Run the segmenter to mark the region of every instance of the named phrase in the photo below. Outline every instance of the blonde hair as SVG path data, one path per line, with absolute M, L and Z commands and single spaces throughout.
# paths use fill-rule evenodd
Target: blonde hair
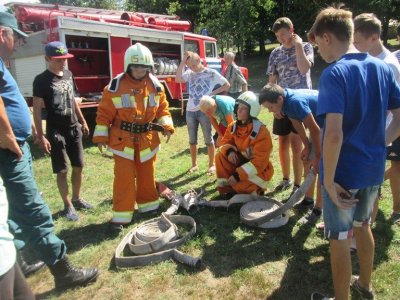
M 310 42 L 315 42 L 315 36 L 322 37 L 324 33 L 330 33 L 334 35 L 336 39 L 342 42 L 352 42 L 353 38 L 353 27 L 352 13 L 349 11 L 332 7 L 324 9 L 318 14 L 312 27 L 308 33 L 308 38 Z
M 201 60 L 199 55 L 196 53 L 191 51 L 187 51 L 188 57 L 187 61 L 186 62 L 186 63 L 190 63 L 198 65 L 201 64 Z
M 354 18 L 354 31 L 361 33 L 366 39 L 374 34 L 376 34 L 380 37 L 382 28 L 381 21 L 372 13 L 364 13 L 359 15 Z
M 230 58 L 234 60 L 235 58 L 235 53 L 234 53 L 230 51 L 229 51 L 225 53 L 225 56 Z
M 211 108 L 213 108 L 215 104 L 215 99 L 210 96 L 206 95 L 200 98 L 199 107 L 202 112 L 204 112 Z

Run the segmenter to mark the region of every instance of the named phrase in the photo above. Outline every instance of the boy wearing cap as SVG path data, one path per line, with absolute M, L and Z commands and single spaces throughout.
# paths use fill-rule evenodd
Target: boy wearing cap
M 67 256 L 65 242 L 57 237 L 54 232 L 54 226 L 49 208 L 43 200 L 40 194 L 32 172 L 32 159 L 29 145 L 26 141 L 31 134 L 31 121 L 29 109 L 25 100 L 19 90 L 15 81 L 8 70 L 4 65 L 3 59 L 7 59 L 12 55 L 14 48 L 14 38 L 17 39 L 16 33 L 23 37 L 28 36 L 18 30 L 16 19 L 8 13 L 0 12 L 0 96 L 3 100 L 0 104 L 0 128 L 9 134 L 0 136 L 0 175 L 3 180 L 9 202 L 9 215 L 8 220 L 11 231 L 15 233 L 15 237 L 20 239 L 19 247 L 26 243 L 34 250 L 37 257 L 46 263 L 54 277 L 56 288 L 62 289 L 85 285 L 96 280 L 99 274 L 96 268 L 81 269 L 71 265 Z
M 89 209 L 93 206 L 80 197 L 80 192 L 82 179 L 83 157 L 82 134 L 89 135 L 89 130 L 75 97 L 75 87 L 72 74 L 69 70 L 65 69 L 66 60 L 74 56 L 68 53 L 67 49 L 63 43 L 58 41 L 54 41 L 47 44 L 45 48 L 45 58 L 48 65 L 47 69 L 36 77 L 33 83 L 33 105 L 34 119 L 37 130 L 37 141 L 40 147 L 46 154 L 50 154 L 52 163 L 53 173 L 57 174 L 57 185 L 65 207 L 64 213 L 66 218 L 70 220 L 75 221 L 80 219 L 75 209 Z M 72 188 L 72 200 L 69 194 L 67 176 L 68 170 L 67 155 L 72 165 L 72 174 L 71 178 Z M 41 113 L 43 108 L 47 112 L 46 133 L 46 137 L 43 133 Z

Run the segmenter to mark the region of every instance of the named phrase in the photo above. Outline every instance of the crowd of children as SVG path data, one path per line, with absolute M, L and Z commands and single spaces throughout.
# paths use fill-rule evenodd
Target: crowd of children
M 331 7 L 321 10 L 308 34 L 309 44 L 294 32 L 292 22 L 287 17 L 277 19 L 271 28 L 281 45 L 271 52 L 266 73 L 269 79 L 258 95 L 247 90 L 247 82 L 234 62 L 234 54 L 230 52 L 225 56 L 229 66 L 224 75 L 203 66 L 199 56 L 192 52 L 185 52 L 176 74 L 176 82 L 188 83 L 189 99 L 186 110 L 192 173 L 197 171 L 197 133 L 200 124 L 203 133 L 209 160 L 207 173 L 217 178 L 216 188 L 223 197 L 229 198 L 236 194 L 263 195 L 274 173 L 271 161 L 272 141 L 270 131 L 258 118 L 263 106 L 274 115 L 273 133 L 279 136 L 279 156 L 283 179 L 270 195 L 290 188 L 290 147 L 294 174 L 292 194 L 299 187 L 303 173 L 307 174 L 312 169 L 319 174 L 319 180 L 309 188 L 304 198 L 295 208 L 309 210 L 299 223 L 315 224 L 323 215 L 325 237 L 329 240 L 335 299 L 349 299 L 350 287 L 366 299 L 374 299 L 371 281 L 374 251 L 374 242 L 370 226 L 371 220 L 378 208 L 378 190 L 384 179 L 390 180 L 393 197 L 393 220 L 400 223 L 400 66 L 396 56 L 384 47 L 380 39 L 381 23 L 374 14 L 362 14 L 354 18 L 350 11 Z M 151 51 L 144 45 L 137 43 L 126 50 L 123 73 L 114 78 L 104 89 L 98 110 L 93 140 L 102 152 L 105 146 L 114 156 L 113 214 L 109 228 L 117 232 L 130 223 L 134 213 L 158 213 L 159 193 L 155 179 L 156 155 L 160 147 L 159 131 L 168 140 L 175 130 L 163 87 L 151 73 L 154 63 Z M 96 280 L 99 270 L 75 268 L 68 262 L 65 243 L 54 234 L 51 215 L 38 190 L 32 172 L 29 147 L 25 140 L 32 133 L 29 112 L 15 82 L 0 60 L 1 83 L 0 88 L 0 173 L 5 189 L 0 185 L 0 205 L 7 208 L 5 192 L 10 202 L 9 223 L 13 233 L 24 231 L 15 237 L 32 246 L 54 275 L 56 287 L 63 288 L 85 285 Z M 46 45 L 46 58 L 50 67 L 34 80 L 34 114 L 36 127 L 32 126 L 35 140 L 45 152 L 51 154 L 53 170 L 57 175 L 58 188 L 65 204 L 65 216 L 73 221 L 79 218 L 74 208 L 91 209 L 92 205 L 83 200 L 79 194 L 83 168 L 82 133 L 88 134 L 88 127 L 75 100 L 72 74 L 64 69 L 66 60 L 72 56 L 60 41 Z M 0 235 L 0 289 L 8 300 L 18 294 L 33 297 L 15 261 L 15 250 L 11 251 L 12 236 L 8 232 L 7 215 L 1 214 Z M 6 58 L 12 53 L 14 33 L 23 36 L 11 14 L 1 13 L 0 18 L 0 35 L 1 57 Z M 321 74 L 318 91 L 312 89 L 310 71 L 314 63 L 313 44 L 317 44 L 320 56 L 330 65 Z M 352 276 L 350 246 L 354 234 L 360 267 L 359 276 Z M 67 172 L 67 155 L 72 163 L 72 198 L 68 195 Z M 50 112 L 45 136 L 41 127 L 41 111 L 44 107 Z M 324 295 L 315 292 L 311 299 L 330 299 Z M 38 214 L 40 218 L 27 221 L 26 217 Z M 392 165 L 385 173 L 386 158 Z M 212 136 L 212 127 L 217 134 L 215 141 Z M 215 156 L 215 144 L 219 148 Z M 14 292 L 9 286 L 17 286 Z

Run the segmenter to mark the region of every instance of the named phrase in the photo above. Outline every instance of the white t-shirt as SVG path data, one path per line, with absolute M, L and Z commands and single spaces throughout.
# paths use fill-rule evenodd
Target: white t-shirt
M 189 99 L 187 105 L 187 111 L 192 111 L 192 112 L 200 110 L 199 106 L 200 98 L 205 95 L 210 95 L 217 85 L 223 85 L 228 82 L 222 75 L 215 70 L 209 68 L 205 68 L 200 72 L 193 72 L 192 70 L 188 69 L 182 74 L 182 78 L 186 83 L 189 94 Z
M 11 269 L 14 265 L 16 261 L 16 252 L 15 247 L 13 241 L 13 236 L 9 232 L 7 221 L 8 217 L 8 201 L 7 201 L 5 188 L 4 188 L 2 179 L 0 177 L 0 276 L 4 274 Z
M 386 62 L 392 70 L 394 73 L 396 81 L 400 84 L 400 66 L 399 62 L 394 54 L 389 51 L 388 49 L 384 48 L 384 50 L 379 54 L 376 57 Z
M 389 65 L 389 66 L 392 70 L 395 76 L 396 81 L 400 84 L 400 66 L 399 62 L 394 54 L 390 52 L 387 48 L 383 48 L 385 49 L 379 54 L 376 57 L 382 60 Z M 386 122 L 386 128 L 388 128 L 388 127 L 392 121 L 393 117 L 392 113 L 390 111 L 387 115 Z
M 394 55 L 395 55 L 399 63 L 400 63 L 400 50 L 398 50 L 391 53 Z

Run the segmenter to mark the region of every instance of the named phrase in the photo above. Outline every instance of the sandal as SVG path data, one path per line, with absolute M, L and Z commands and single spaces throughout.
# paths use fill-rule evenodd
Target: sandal
M 188 171 L 189 174 L 190 172 L 190 174 L 195 172 L 199 170 L 197 164 L 196 166 L 192 166 Z
M 215 166 L 211 166 L 208 170 L 207 173 L 210 177 L 211 176 L 215 174 L 216 170 Z

